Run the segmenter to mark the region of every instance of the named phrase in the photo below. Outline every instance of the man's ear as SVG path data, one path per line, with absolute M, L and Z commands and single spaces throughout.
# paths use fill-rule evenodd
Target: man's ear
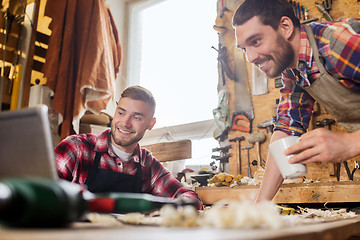
M 148 126 L 147 129 L 150 130 L 153 128 L 156 122 L 156 118 L 154 117 L 153 117 Z
M 279 25 L 279 29 L 278 29 L 284 38 L 288 40 L 293 36 L 294 30 L 294 26 L 292 21 L 289 17 L 285 16 L 283 16 L 280 21 Z

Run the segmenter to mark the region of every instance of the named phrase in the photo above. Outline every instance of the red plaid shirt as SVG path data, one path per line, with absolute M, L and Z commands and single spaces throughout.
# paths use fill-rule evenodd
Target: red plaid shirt
M 298 65 L 297 69 L 286 69 L 282 74 L 283 87 L 280 91 L 281 95 L 274 130 L 280 130 L 292 135 L 301 135 L 307 130 L 312 114 L 314 100 L 303 88 L 312 84 L 318 77 L 320 73 L 313 57 L 313 53 L 304 26 L 301 26 L 300 41 L 300 47 Z M 341 19 L 337 21 L 324 23 L 311 23 L 310 25 L 313 31 L 319 52 L 319 56 L 324 60 L 324 68 L 343 85 L 360 93 L 360 70 L 359 66 L 360 62 L 360 23 L 359 19 L 351 18 L 353 19 Z
M 123 161 L 119 158 L 115 154 L 109 146 L 110 132 L 110 128 L 100 135 L 96 134 L 82 134 L 69 136 L 61 142 L 55 149 L 57 171 L 60 177 L 74 183 L 84 184 L 89 173 L 95 157 L 96 152 L 102 152 L 99 168 L 107 169 L 116 172 L 133 175 L 136 173 L 136 163 L 140 160 L 142 168 L 142 178 L 143 182 L 142 193 L 149 193 L 157 196 L 173 198 L 181 196 L 191 198 L 196 202 L 199 209 L 202 209 L 202 203 L 195 192 L 181 183 L 171 175 L 155 157 L 147 150 L 138 145 L 131 157 L 128 161 Z

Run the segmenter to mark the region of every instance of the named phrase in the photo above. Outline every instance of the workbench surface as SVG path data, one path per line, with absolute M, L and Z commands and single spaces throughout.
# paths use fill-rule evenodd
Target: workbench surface
M 234 229 L 187 228 L 168 228 L 152 226 L 135 226 L 131 225 L 121 226 L 107 226 L 98 224 L 81 222 L 73 224 L 67 228 L 55 229 L 10 229 L 0 228 L 0 240 L 7 240 L 70 240 L 74 239 L 79 240 L 99 240 L 103 239 L 110 240 L 116 239 L 137 240 L 167 240 L 171 239 L 176 240 L 196 239 L 217 240 L 233 240 L 237 239 L 241 240 L 270 239 L 288 239 L 295 240 L 299 239 L 318 240 L 331 240 L 360 239 L 353 236 L 360 235 L 360 217 L 324 223 L 307 224 L 290 228 L 277 230 L 254 229 L 250 230 Z
M 280 204 L 318 203 L 337 203 L 360 202 L 360 181 L 341 181 L 339 182 L 325 182 L 311 183 L 283 184 L 275 196 L 273 202 Z M 233 200 L 243 200 L 245 199 L 253 201 L 255 200 L 260 186 L 256 186 L 242 185 L 244 186 L 228 187 L 200 187 L 196 188 L 196 192 L 204 204 L 213 204 L 221 200 L 224 201 L 224 199 Z

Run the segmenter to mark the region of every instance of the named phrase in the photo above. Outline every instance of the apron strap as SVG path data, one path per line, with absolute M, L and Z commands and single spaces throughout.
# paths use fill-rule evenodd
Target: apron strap
M 136 166 L 137 170 L 136 175 L 137 177 L 136 190 L 139 194 L 140 193 L 142 192 L 142 169 L 140 161 L 140 159 Z
M 100 152 L 96 152 L 95 158 L 93 162 L 93 165 L 92 165 L 88 176 L 85 182 L 85 184 L 86 184 L 94 178 L 100 162 L 101 154 Z
M 312 51 L 313 51 L 314 59 L 321 74 L 323 74 L 326 72 L 327 72 L 324 67 L 320 60 L 318 49 L 317 47 L 311 47 Z M 307 33 L 308 39 L 310 43 L 310 46 L 317 46 L 315 38 L 311 27 L 307 25 L 304 25 L 305 29 Z

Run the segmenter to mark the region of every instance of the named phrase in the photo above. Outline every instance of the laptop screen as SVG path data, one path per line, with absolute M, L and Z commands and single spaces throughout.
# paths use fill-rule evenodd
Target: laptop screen
M 0 112 L 0 179 L 18 177 L 40 177 L 52 179 L 58 179 L 56 172 L 54 151 L 52 141 L 50 126 L 48 116 L 48 109 L 46 105 L 39 105 L 34 107 L 24 109 Z

